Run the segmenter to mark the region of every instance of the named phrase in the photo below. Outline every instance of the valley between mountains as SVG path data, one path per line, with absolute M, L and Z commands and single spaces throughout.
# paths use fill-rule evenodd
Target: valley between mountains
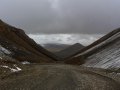
M 19 29 L 6 23 L 1 20 L 0 21 L 0 90 L 120 90 L 120 28 L 114 30 L 109 33 L 88 46 L 84 46 L 79 43 L 72 45 L 64 47 L 64 49 L 59 51 L 54 50 L 54 52 L 48 50 L 53 50 L 53 48 L 46 49 L 46 48 L 38 44 L 25 33 L 23 29 Z M 54 47 L 57 49 L 55 45 Z

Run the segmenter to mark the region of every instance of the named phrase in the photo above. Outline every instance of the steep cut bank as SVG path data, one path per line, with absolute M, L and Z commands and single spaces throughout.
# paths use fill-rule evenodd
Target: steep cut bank
M 15 59 L 19 60 L 20 61 L 38 62 L 40 63 L 41 62 L 53 62 L 58 59 L 57 56 L 54 55 L 43 48 L 26 35 L 24 31 L 22 30 L 9 25 L 0 20 L 0 45 L 10 52 L 12 52 L 8 55 Z
M 85 66 L 90 67 L 94 67 L 108 69 L 120 69 L 120 28 L 118 29 L 117 29 L 106 35 L 100 39 L 89 46 L 84 48 L 84 50 L 83 50 L 78 54 L 69 60 L 66 61 L 66 63 L 83 64 Z
M 97 45 L 106 40 L 112 36 L 120 31 L 120 28 L 118 28 L 110 32 L 106 35 L 102 37 L 96 41 L 82 49 L 73 56 L 75 56 L 93 47 Z

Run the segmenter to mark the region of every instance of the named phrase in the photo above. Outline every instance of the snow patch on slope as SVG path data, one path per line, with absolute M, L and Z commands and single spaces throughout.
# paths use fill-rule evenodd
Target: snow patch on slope
M 11 52 L 5 48 L 0 45 L 0 52 L 7 54 L 11 54 Z
M 23 61 L 25 62 L 22 62 L 22 64 L 29 64 L 31 63 L 27 61 Z
M 6 68 L 10 70 L 12 71 L 10 72 L 18 72 L 22 70 L 21 68 L 17 67 L 17 65 L 14 65 L 15 68 L 12 68 L 8 66 L 2 65 L 0 65 L 0 67 Z
M 1 56 L 0 59 L 3 59 Z

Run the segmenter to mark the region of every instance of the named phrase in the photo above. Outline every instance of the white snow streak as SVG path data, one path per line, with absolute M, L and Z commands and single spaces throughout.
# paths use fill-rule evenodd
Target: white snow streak
M 1 51 L 7 54 L 11 54 L 11 52 L 5 48 L 0 45 L 0 51 Z
M 31 63 L 27 61 L 23 61 L 25 62 L 22 62 L 22 64 L 29 64 Z
M 1 56 L 0 59 L 3 59 Z
M 18 72 L 22 70 L 21 68 L 17 67 L 17 65 L 14 65 L 15 69 L 8 66 L 4 66 L 6 65 L 2 66 L 4 65 L 0 65 L 0 67 L 6 68 L 11 70 L 11 72 Z

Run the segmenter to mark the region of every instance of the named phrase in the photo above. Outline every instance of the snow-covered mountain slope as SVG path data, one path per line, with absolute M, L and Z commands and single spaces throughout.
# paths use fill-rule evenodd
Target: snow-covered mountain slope
M 110 33 L 106 35 L 101 39 L 95 42 L 94 43 L 98 42 L 99 41 L 100 41 L 99 43 L 90 48 L 89 49 L 88 47 L 91 47 L 89 46 L 84 48 L 87 50 L 84 50 L 83 52 L 82 52 L 73 57 L 72 59 L 67 61 L 72 62 L 72 61 L 79 64 L 84 61 L 84 64 L 82 65 L 89 67 L 94 67 L 108 69 L 119 69 L 120 67 L 120 29 L 116 29 L 115 31 L 111 31 L 116 33 L 111 33 L 110 35 Z M 87 49 L 86 48 L 88 48 L 88 49 Z

